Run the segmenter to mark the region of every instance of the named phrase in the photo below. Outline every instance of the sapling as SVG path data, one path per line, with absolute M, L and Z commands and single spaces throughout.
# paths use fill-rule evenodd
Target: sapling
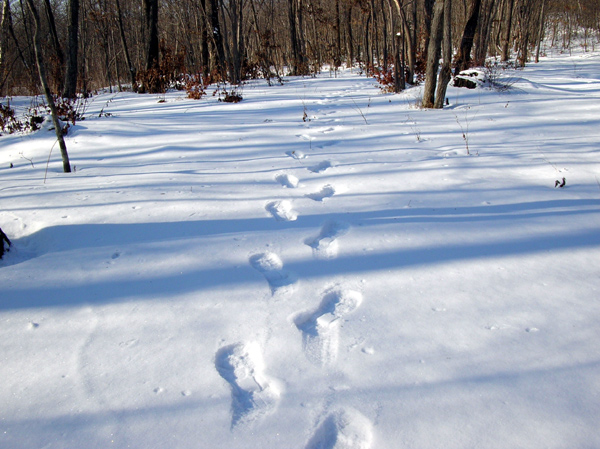
M 468 111 L 470 110 L 470 106 L 465 109 L 465 114 L 464 127 L 462 123 L 457 114 L 455 116 L 458 124 L 460 128 L 462 133 L 462 137 L 465 143 L 466 149 L 466 154 L 470 156 L 469 139 L 469 126 L 472 121 L 475 117 L 474 115 L 470 120 L 468 117 Z

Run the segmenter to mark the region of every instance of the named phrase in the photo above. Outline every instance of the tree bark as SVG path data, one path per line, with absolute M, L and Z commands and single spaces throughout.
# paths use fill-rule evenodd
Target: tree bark
M 58 61 L 61 66 L 64 64 L 64 54 L 61 47 L 56 28 L 55 20 L 51 5 L 49 0 L 44 0 L 45 9 L 48 21 L 50 31 L 50 35 L 51 39 Z
M 443 64 L 439 74 L 436 95 L 434 105 L 435 108 L 439 109 L 443 108 L 445 98 L 448 84 L 451 79 L 452 74 L 451 72 L 452 50 L 451 27 L 452 10 L 451 5 L 451 0 L 445 0 L 444 3 L 443 38 Z
M 544 32 L 545 12 L 546 0 L 541 0 L 541 8 L 540 12 L 538 29 L 537 44 L 535 60 L 536 63 L 539 63 L 540 50 L 541 44 L 544 36 Z
M 503 37 L 502 48 L 502 53 L 501 58 L 502 62 L 507 62 L 510 56 L 509 51 L 510 43 L 510 39 L 512 31 L 512 18 L 513 14 L 514 0 L 508 0 L 507 7 L 508 10 L 505 15 L 506 19 L 505 29 L 505 33 Z
M 347 62 L 348 67 L 352 67 L 354 63 L 354 48 L 352 26 L 352 4 L 349 4 L 347 8 L 346 15 L 347 38 L 346 42 Z
M 475 64 L 483 66 L 488 53 L 489 41 L 491 32 L 496 14 L 496 0 L 488 0 L 483 3 L 480 11 L 479 28 L 478 26 L 476 49 L 475 47 L 474 58 Z
M 0 76 L 4 68 L 6 55 L 5 54 L 7 46 L 7 31 L 8 19 L 10 12 L 10 4 L 9 0 L 4 0 L 1 14 L 0 25 Z
M 63 93 L 63 97 L 68 98 L 75 98 L 77 89 L 78 61 L 78 42 L 79 20 L 79 0 L 69 0 L 68 5 L 68 31 L 67 64 L 65 78 L 65 83 Z
M 471 57 L 471 52 L 479 18 L 479 13 L 481 5 L 481 0 L 473 0 L 469 18 L 465 26 L 455 65 L 455 73 L 458 73 L 469 68 Z
M 158 27 L 158 0 L 143 0 L 145 22 L 146 42 L 146 69 L 149 70 L 158 67 L 159 61 L 159 50 Z
M 124 29 L 120 0 L 115 0 L 116 4 L 117 14 L 117 21 L 119 29 L 120 38 L 126 63 L 128 70 L 132 87 L 132 89 L 135 89 L 136 83 L 136 70 L 131 60 Z
M 431 29 L 429 35 L 429 41 L 425 83 L 422 104 L 423 108 L 433 108 L 435 105 L 435 95 L 437 74 L 441 49 L 441 44 L 443 33 L 444 0 L 436 0 L 433 10 L 433 17 L 431 23 Z
M 336 47 L 334 51 L 333 63 L 335 68 L 336 69 L 341 66 L 341 53 L 342 45 L 341 32 L 342 34 L 341 25 L 340 0 L 336 0 L 335 7 L 336 31 Z
M 67 173 L 71 172 L 70 164 L 66 146 L 63 136 L 63 131 L 60 125 L 53 97 L 48 86 L 43 59 L 40 38 L 41 27 L 39 15 L 34 3 L 33 0 L 27 0 L 28 6 L 34 18 L 35 25 L 34 36 L 34 48 L 40 81 L 47 103 L 51 110 L 52 119 L 60 149 L 63 165 L 63 171 Z
M 297 0 L 288 0 L 288 16 L 290 35 L 290 41 L 292 53 L 292 71 L 294 75 L 299 75 L 306 74 L 307 71 L 305 58 L 300 34 L 301 30 L 301 9 Z
M 404 39 L 407 45 L 408 50 L 407 55 L 408 59 L 407 64 L 407 79 L 409 83 L 413 83 L 415 63 L 415 53 L 414 49 L 415 43 L 412 37 L 412 34 L 402 7 L 400 0 L 392 0 L 395 6 L 402 23 Z
M 219 11 L 218 4 L 219 0 L 210 0 L 210 14 L 211 34 L 211 38 L 214 45 L 214 51 L 212 57 L 212 65 L 222 77 L 226 77 L 225 68 L 225 53 L 219 17 Z

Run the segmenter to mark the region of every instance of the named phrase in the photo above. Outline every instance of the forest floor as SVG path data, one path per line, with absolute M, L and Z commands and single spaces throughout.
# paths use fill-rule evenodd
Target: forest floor
M 600 111 L 600 53 L 561 54 L 556 51 L 524 69 L 497 73 L 506 90 L 483 87 L 471 90 L 450 87 L 444 110 L 419 110 L 420 86 L 395 95 L 382 93 L 373 80 L 350 70 L 308 78 L 288 78 L 284 85 L 269 86 L 262 80 L 244 85 L 242 103 L 227 104 L 210 95 L 196 102 L 175 91 L 163 96 L 103 93 L 90 98 L 85 119 L 69 130 L 66 141 L 75 173 L 63 174 L 58 150 L 51 131 L 0 137 L 0 226 L 14 243 L 0 265 L 0 448 L 353 449 L 441 448 L 600 448 Z M 13 105 L 28 106 L 30 99 L 14 98 Z

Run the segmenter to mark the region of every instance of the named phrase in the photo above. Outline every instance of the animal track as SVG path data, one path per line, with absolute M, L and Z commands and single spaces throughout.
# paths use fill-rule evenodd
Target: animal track
M 304 243 L 312 248 L 314 257 L 318 259 L 331 259 L 336 257 L 338 253 L 338 238 L 344 235 L 349 231 L 350 227 L 349 225 L 343 222 L 335 221 L 328 221 L 323 226 L 318 236 L 314 238 L 307 239 Z
M 306 156 L 303 152 L 299 151 L 289 151 L 285 153 L 287 154 L 286 155 L 295 159 L 302 159 L 306 158 Z
M 275 382 L 264 373 L 265 368 L 259 346 L 255 343 L 237 343 L 223 348 L 218 351 L 215 358 L 215 366 L 218 372 L 231 386 L 232 404 L 232 428 L 240 425 L 253 423 L 258 419 L 275 410 L 280 395 L 280 391 Z
M 328 198 L 332 197 L 336 192 L 334 187 L 328 184 L 328 185 L 323 186 L 321 190 L 318 192 L 310 194 L 308 194 L 305 196 L 316 201 L 323 201 Z
M 280 258 L 275 253 L 267 252 L 266 253 L 256 254 L 250 257 L 249 261 L 252 267 L 263 274 L 263 275 L 269 284 L 273 295 L 281 291 L 285 293 L 291 292 L 296 281 L 295 277 L 283 269 L 283 264 Z
M 321 173 L 332 167 L 333 167 L 333 165 L 331 161 L 323 161 L 318 164 L 314 166 L 310 167 L 308 167 L 308 170 L 314 173 Z
M 312 363 L 319 366 L 328 366 L 334 363 L 337 357 L 339 342 L 339 330 L 342 318 L 351 313 L 362 303 L 362 294 L 354 290 L 335 288 L 325 294 L 318 308 L 313 312 L 301 314 L 295 319 L 295 325 L 302 332 L 303 342 L 303 349 L 308 360 Z
M 305 449 L 370 449 L 373 438 L 373 427 L 371 422 L 363 415 L 359 412 L 353 409 L 340 409 L 328 415 L 321 423 L 308 443 Z
M 281 201 L 277 201 L 271 202 L 266 205 L 266 210 L 278 221 L 295 221 L 297 218 L 297 213 L 293 210 L 290 202 L 286 200 Z
M 282 174 L 277 176 L 276 176 L 275 180 L 280 183 L 283 187 L 290 188 L 297 188 L 299 182 L 298 178 L 292 175 L 286 174 Z

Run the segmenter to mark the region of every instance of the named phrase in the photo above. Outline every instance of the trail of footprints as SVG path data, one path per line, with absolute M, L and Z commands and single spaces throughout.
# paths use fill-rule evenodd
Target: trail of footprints
M 220 348 L 215 357 L 215 367 L 220 376 L 229 384 L 231 391 L 231 429 L 250 426 L 265 416 L 276 411 L 281 393 L 278 381 L 268 375 L 259 344 L 255 342 L 240 342 Z M 296 314 L 294 323 L 301 336 L 302 348 L 307 360 L 314 365 L 325 369 L 335 365 L 339 349 L 340 331 L 343 320 L 360 306 L 363 300 L 362 292 L 337 286 L 326 290 L 317 308 Z M 340 408 L 325 415 L 316 426 L 313 434 L 304 449 L 370 449 L 373 436 L 372 424 L 365 416 L 352 408 Z M 296 277 L 285 269 L 279 256 L 271 251 L 250 255 L 249 264 L 264 276 L 274 297 L 287 296 L 294 292 L 297 281 Z M 311 248 L 316 259 L 334 259 L 338 253 L 338 239 L 346 234 L 350 228 L 349 224 L 332 220 L 324 223 L 318 234 L 306 239 L 304 243 Z M 266 204 L 265 209 L 278 221 L 286 222 L 296 220 L 298 216 L 289 200 L 276 200 Z M 321 202 L 335 195 L 335 188 L 327 183 L 319 192 L 305 195 L 309 199 Z M 298 177 L 288 174 L 280 174 L 274 178 L 283 188 L 297 188 L 299 183 Z M 333 166 L 329 160 L 307 168 L 312 173 L 322 173 Z M 297 159 L 306 158 L 301 152 L 287 152 L 288 156 Z

